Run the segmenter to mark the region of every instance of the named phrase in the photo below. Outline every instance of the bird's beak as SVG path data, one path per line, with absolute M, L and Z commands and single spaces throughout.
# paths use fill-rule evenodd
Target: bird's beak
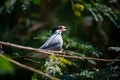
M 65 26 L 62 26 L 62 30 L 61 28 L 62 32 L 63 32 L 67 30 Z

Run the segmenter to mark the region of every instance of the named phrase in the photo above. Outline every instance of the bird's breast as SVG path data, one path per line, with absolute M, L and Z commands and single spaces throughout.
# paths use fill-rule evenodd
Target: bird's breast
M 61 35 L 59 35 L 53 40 L 55 43 L 60 43 L 56 46 L 61 49 L 62 49 L 63 44 L 63 40 Z

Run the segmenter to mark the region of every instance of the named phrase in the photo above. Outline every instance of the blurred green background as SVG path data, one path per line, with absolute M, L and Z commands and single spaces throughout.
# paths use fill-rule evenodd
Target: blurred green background
M 5 41 L 9 42 L 26 46 L 30 46 L 36 48 L 40 47 L 44 42 L 50 35 L 51 31 L 55 26 L 60 25 L 65 25 L 67 29 L 67 31 L 63 34 L 64 44 L 63 49 L 64 47 L 64 51 L 75 52 L 79 54 L 71 54 L 74 55 L 81 56 L 96 57 L 101 58 L 120 59 L 120 53 L 119 55 L 120 49 L 119 47 L 120 45 L 120 1 L 118 0 L 1 0 L 0 3 L 0 41 Z M 92 80 L 118 80 L 120 75 L 120 63 L 118 62 L 104 62 L 96 61 L 98 62 L 90 61 L 85 61 L 73 60 L 72 63 L 76 63 L 75 65 L 69 66 L 67 68 L 68 72 L 61 72 L 65 75 L 59 76 L 55 75 L 55 77 L 58 77 L 64 80 L 68 79 L 69 80 L 87 80 L 85 79 Z M 5 61 L 9 64 L 5 65 L 10 67 L 5 69 L 1 68 L 4 67 L 5 63 L 0 63 L 0 76 L 1 80 L 30 80 L 33 74 L 33 73 L 17 67 L 14 64 L 14 68 L 9 62 Z M 3 46 L 2 50 L 8 55 L 12 57 L 14 56 L 13 53 L 15 54 L 18 53 L 23 56 L 28 52 L 4 46 Z M 26 64 L 33 66 L 33 65 L 21 58 L 15 58 L 15 60 L 19 61 Z M 0 61 L 4 62 L 4 60 L 0 58 Z M 44 64 L 45 60 L 43 60 Z M 109 48 L 112 47 L 114 48 Z M 70 76 L 72 75 L 73 77 Z

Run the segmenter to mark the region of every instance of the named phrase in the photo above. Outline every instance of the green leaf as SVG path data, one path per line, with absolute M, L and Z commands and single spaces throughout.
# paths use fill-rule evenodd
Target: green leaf
M 0 74 L 12 73 L 13 72 L 13 68 L 11 63 L 7 60 L 4 59 L 0 57 Z
M 31 80 L 38 80 L 37 77 L 38 76 L 35 72 L 31 78 Z
M 40 5 L 41 0 L 32 0 L 33 3 L 37 5 Z

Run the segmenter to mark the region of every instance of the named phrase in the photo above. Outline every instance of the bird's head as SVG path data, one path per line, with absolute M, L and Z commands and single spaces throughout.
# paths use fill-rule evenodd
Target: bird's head
M 52 33 L 61 32 L 61 33 L 65 31 L 66 31 L 66 27 L 62 25 L 55 27 L 52 31 Z

